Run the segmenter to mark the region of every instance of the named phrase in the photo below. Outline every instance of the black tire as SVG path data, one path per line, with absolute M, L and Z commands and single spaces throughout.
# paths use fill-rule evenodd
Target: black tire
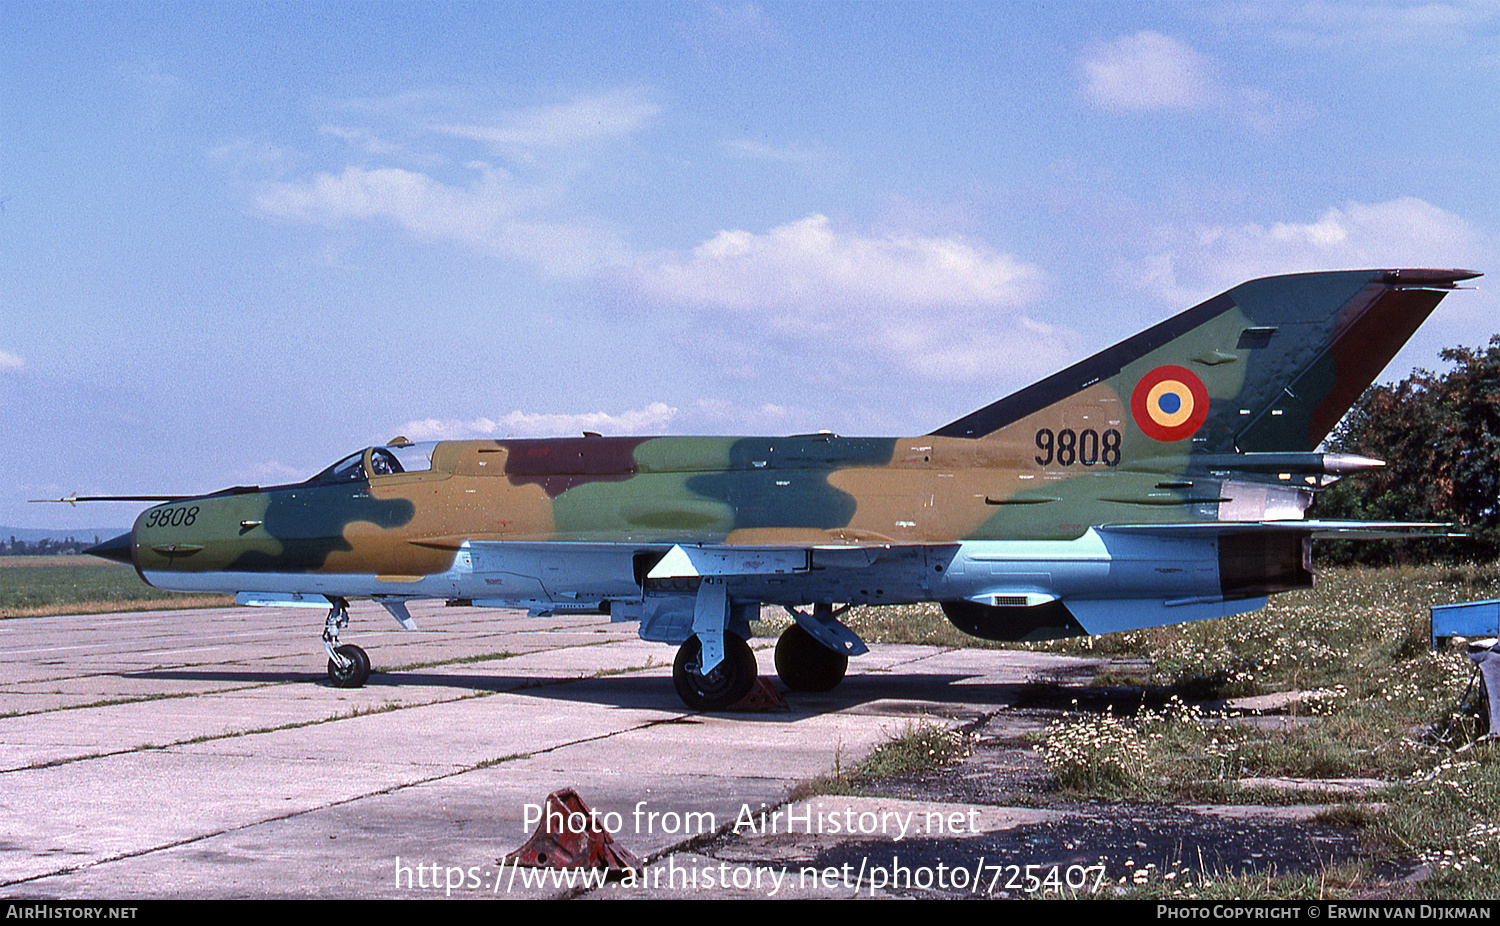
M 758 674 L 758 666 L 753 652 L 745 641 L 727 632 L 724 636 L 725 658 L 716 668 L 705 676 L 700 673 L 701 642 L 696 635 L 688 639 L 680 648 L 674 663 L 673 682 L 679 696 L 688 707 L 697 710 L 722 710 L 743 699 L 753 687 Z
M 775 649 L 775 663 L 778 675 L 783 683 L 792 691 L 821 692 L 832 690 L 843 680 L 847 671 L 848 659 L 846 655 L 831 650 L 798 624 L 794 624 L 781 634 Z
M 365 651 L 359 647 L 351 644 L 338 647 L 335 652 L 351 661 L 348 667 L 342 667 L 331 658 L 328 662 L 327 671 L 330 682 L 334 687 L 350 689 L 363 687 L 371 673 L 371 664 Z

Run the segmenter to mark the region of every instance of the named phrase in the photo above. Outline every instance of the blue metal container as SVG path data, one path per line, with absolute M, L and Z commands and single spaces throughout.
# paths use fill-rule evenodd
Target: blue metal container
M 1500 636 L 1500 598 L 1481 601 L 1435 606 L 1430 608 L 1432 645 L 1435 650 L 1439 647 L 1439 641 L 1458 636 L 1471 639 Z

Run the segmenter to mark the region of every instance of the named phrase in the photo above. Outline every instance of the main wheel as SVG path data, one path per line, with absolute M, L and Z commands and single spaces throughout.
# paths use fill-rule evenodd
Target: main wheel
M 775 649 L 775 663 L 778 675 L 783 683 L 793 691 L 821 692 L 831 690 L 841 682 L 847 671 L 848 657 L 828 648 L 799 624 L 794 624 L 781 634 Z
M 757 677 L 758 668 L 754 654 L 747 643 L 733 634 L 725 633 L 724 638 L 725 656 L 719 665 L 705 675 L 701 671 L 701 642 L 696 635 L 690 638 L 680 647 L 674 664 L 673 675 L 674 686 L 684 703 L 696 710 L 722 710 L 741 700 L 749 693 Z
M 364 650 L 357 646 L 351 644 L 338 647 L 335 652 L 349 661 L 349 665 L 341 666 L 335 660 L 329 659 L 327 669 L 329 680 L 334 687 L 343 688 L 358 688 L 363 686 L 371 673 L 371 665 L 368 657 Z

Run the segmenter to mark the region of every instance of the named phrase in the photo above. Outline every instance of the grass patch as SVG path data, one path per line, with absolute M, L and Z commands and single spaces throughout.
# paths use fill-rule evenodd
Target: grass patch
M 55 557 L 0 557 L 0 618 L 46 616 L 69 614 L 228 606 L 233 603 L 233 596 L 168 592 L 147 585 L 130 566 L 83 556 Z
M 1373 887 L 1368 865 L 1361 861 L 1329 866 L 1314 874 L 1283 875 L 1272 872 L 1233 875 L 1212 871 L 1186 860 L 1165 871 L 1158 871 L 1154 867 L 1138 869 L 1128 876 L 1125 884 L 1117 885 L 1107 896 L 1112 899 L 1140 899 L 1288 901 L 1304 901 L 1353 898 Z
M 873 606 L 861 605 L 851 607 L 838 618 L 853 630 L 867 643 L 896 643 L 979 649 L 1013 648 L 1015 644 L 996 642 L 971 637 L 958 630 L 947 620 L 937 603 Z M 775 637 L 793 622 L 784 610 L 767 608 L 762 611 L 761 619 L 752 623 L 751 628 L 755 636 Z
M 1319 588 L 1278 597 L 1259 614 L 1034 646 L 1058 652 L 1129 657 L 1134 681 L 1176 686 L 1178 692 L 1193 690 L 1185 682 L 1217 679 L 1198 694 L 1302 692 L 1288 703 L 1287 713 L 1304 721 L 1270 729 L 1251 726 L 1233 717 L 1185 710 L 1182 705 L 1127 718 L 1081 716 L 1057 726 L 1052 758 L 1070 788 L 1081 784 L 1070 756 L 1086 757 L 1093 739 L 1119 756 L 1106 790 L 1144 796 L 1156 793 L 1162 780 L 1171 791 L 1190 793 L 1195 782 L 1245 777 L 1375 777 L 1397 782 L 1431 767 L 1440 751 L 1422 734 L 1455 710 L 1473 669 L 1463 654 L 1428 651 L 1428 607 L 1463 599 L 1471 583 L 1463 570 L 1434 569 L 1332 570 L 1320 576 Z M 1141 758 L 1124 761 L 1135 747 L 1146 749 Z
M 872 782 L 896 776 L 912 774 L 950 764 L 968 753 L 967 740 L 962 734 L 930 723 L 911 723 L 900 734 L 881 744 L 859 763 L 845 767 L 840 756 L 836 758 L 834 769 L 829 773 L 797 786 L 788 798 L 794 802 L 822 795 L 859 795 Z
M 1500 743 L 1491 740 L 1461 754 L 1446 754 L 1429 769 L 1402 784 L 1388 812 L 1380 816 L 1368 826 L 1370 850 L 1379 857 L 1390 859 L 1416 857 L 1432 874 L 1418 886 L 1424 898 L 1491 900 L 1500 894 L 1500 761 Z

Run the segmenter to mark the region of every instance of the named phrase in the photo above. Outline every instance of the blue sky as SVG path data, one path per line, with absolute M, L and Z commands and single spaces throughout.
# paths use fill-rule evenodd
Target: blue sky
M 5 3 L 0 4 L 0 413 L 8 439 L 0 491 L 0 524 L 59 529 L 129 523 L 139 506 L 28 506 L 26 498 L 82 494 L 174 493 L 301 480 L 358 447 L 390 439 L 611 434 L 924 433 L 1245 279 L 1277 272 L 1381 266 L 1467 267 L 1492 274 L 1446 301 L 1386 376 L 1439 366 L 1442 346 L 1484 344 L 1496 332 L 1500 226 L 1500 9 L 1490 2 L 893 3 Z

